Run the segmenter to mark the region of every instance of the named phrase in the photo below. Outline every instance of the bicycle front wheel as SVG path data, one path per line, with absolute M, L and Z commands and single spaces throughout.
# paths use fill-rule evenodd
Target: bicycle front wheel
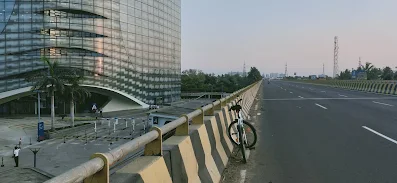
M 229 138 L 235 145 L 239 145 L 239 137 L 245 140 L 240 140 L 246 142 L 245 146 L 246 148 L 250 148 L 254 146 L 256 144 L 257 140 L 257 135 L 256 130 L 253 126 L 253 125 L 248 122 L 244 121 L 246 120 L 243 121 L 244 125 L 245 139 L 241 136 L 238 136 L 237 123 L 238 125 L 237 120 L 235 120 L 229 125 L 228 130 L 228 134 Z
M 247 161 L 246 156 L 246 152 L 245 149 L 246 151 L 245 143 L 239 143 L 239 146 L 242 153 L 243 161 L 245 164 Z M 239 125 L 237 126 L 239 137 L 239 141 L 242 142 L 243 140 L 243 128 Z

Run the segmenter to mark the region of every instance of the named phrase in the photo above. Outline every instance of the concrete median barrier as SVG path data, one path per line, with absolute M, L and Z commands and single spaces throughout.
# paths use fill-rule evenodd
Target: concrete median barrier
M 199 176 L 199 168 L 194 151 L 190 136 L 172 136 L 163 143 L 164 149 L 167 149 L 168 145 L 170 150 L 170 156 L 169 160 L 170 160 L 167 164 L 169 171 L 170 169 L 170 174 L 174 183 L 195 182 L 201 182 Z
M 314 81 L 305 80 L 301 81 L 295 81 L 297 82 L 301 82 L 319 85 L 331 87 L 344 89 L 357 91 L 361 91 L 373 93 L 392 95 L 397 95 L 397 80 L 370 80 L 372 81 L 366 80 L 330 80 Z
M 165 163 L 163 157 L 159 156 L 144 156 L 136 159 L 116 172 L 112 177 L 111 182 L 119 183 L 136 182 L 142 182 L 140 183 L 146 182 L 148 183 L 153 182 L 172 183 L 172 180 Z

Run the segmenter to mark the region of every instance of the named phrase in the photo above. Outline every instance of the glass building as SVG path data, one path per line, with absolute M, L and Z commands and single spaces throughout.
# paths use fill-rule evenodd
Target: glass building
M 181 42 L 181 0 L 0 0 L 0 76 L 26 72 L 40 68 L 44 66 L 40 58 L 44 56 L 57 61 L 62 65 L 82 68 L 106 75 L 109 77 L 94 76 L 88 77 L 83 83 L 88 86 L 97 86 L 119 94 L 127 95 L 146 104 L 175 101 L 180 99 Z M 9 96 L 31 85 L 22 79 L 0 81 L 0 96 L 5 93 Z

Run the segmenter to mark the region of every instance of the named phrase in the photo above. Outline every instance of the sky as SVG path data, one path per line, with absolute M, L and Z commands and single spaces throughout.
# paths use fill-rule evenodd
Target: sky
M 334 37 L 338 35 L 339 43 L 339 70 L 351 69 L 358 67 L 358 61 L 360 56 L 363 63 L 370 62 L 379 67 L 391 66 L 394 70 L 397 65 L 397 0 L 182 0 L 182 70 L 189 69 L 200 69 L 207 73 L 214 73 L 219 74 L 234 71 L 242 71 L 245 60 L 247 68 L 255 66 L 264 74 L 273 72 L 284 73 L 286 63 L 288 63 L 288 74 L 293 75 L 295 71 L 298 75 L 321 74 L 325 64 L 325 74 L 332 76 L 333 71 Z

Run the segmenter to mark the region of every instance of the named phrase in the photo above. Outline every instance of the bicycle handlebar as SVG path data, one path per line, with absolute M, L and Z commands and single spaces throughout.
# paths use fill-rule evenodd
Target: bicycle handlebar
M 237 104 L 243 100 L 241 99 L 239 99 L 236 103 L 236 105 L 232 106 L 229 110 L 229 111 L 234 110 L 240 110 L 243 108 L 239 105 Z

